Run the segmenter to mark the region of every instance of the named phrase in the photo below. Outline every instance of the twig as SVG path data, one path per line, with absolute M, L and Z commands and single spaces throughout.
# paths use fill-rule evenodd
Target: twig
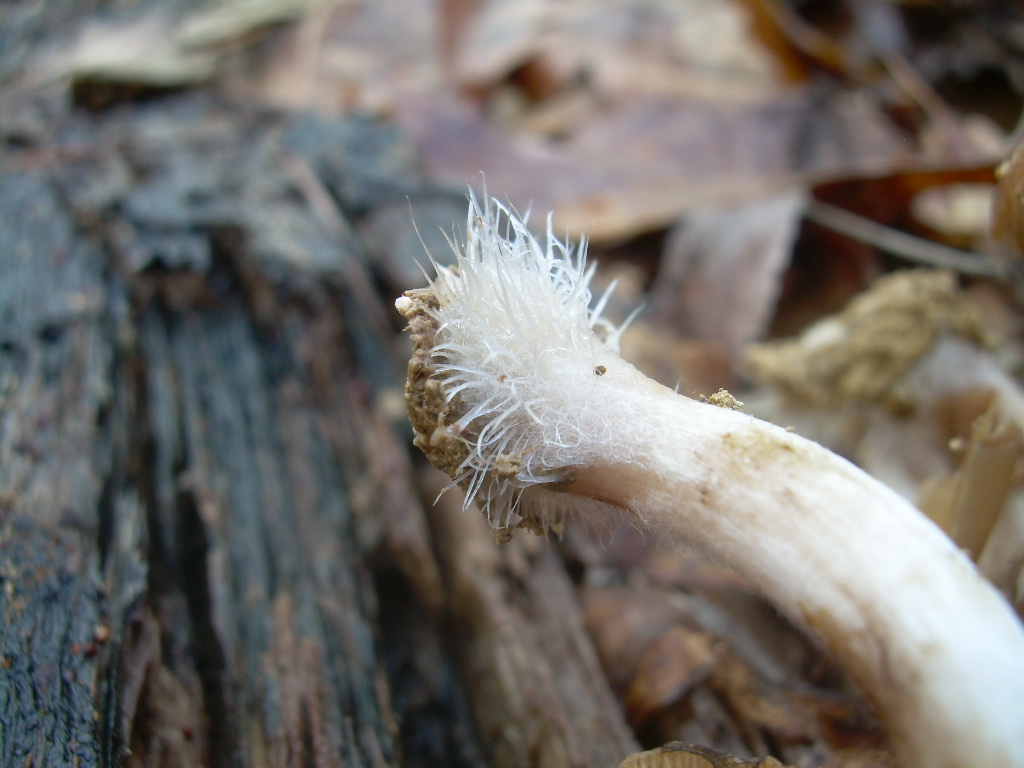
M 1008 281 L 1011 271 L 1002 263 L 975 253 L 961 250 L 929 241 L 883 225 L 864 217 L 825 203 L 814 201 L 809 204 L 805 212 L 808 219 L 861 242 L 871 245 L 885 252 L 920 264 L 952 270 L 962 274 Z

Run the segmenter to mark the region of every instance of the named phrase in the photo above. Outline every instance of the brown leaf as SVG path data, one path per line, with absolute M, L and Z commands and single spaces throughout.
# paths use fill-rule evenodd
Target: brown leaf
M 748 361 L 757 376 L 778 386 L 799 401 L 807 405 L 837 407 L 856 402 L 880 401 L 888 397 L 895 382 L 930 349 L 939 333 L 953 333 L 976 338 L 979 334 L 976 319 L 957 291 L 953 275 L 940 271 L 908 270 L 895 273 L 877 281 L 870 291 L 859 295 L 839 314 L 825 319 L 808 328 L 801 337 L 752 347 L 748 353 Z
M 76 81 L 120 83 L 163 88 L 192 85 L 206 81 L 214 75 L 228 46 L 251 41 L 254 33 L 311 12 L 329 0 L 222 0 L 202 9 L 178 17 L 162 9 L 119 20 L 87 23 L 72 47 L 56 57 L 57 67 Z
M 952 494 L 951 505 L 943 505 L 932 499 L 936 522 L 943 526 L 958 545 L 969 552 L 976 559 L 983 549 L 1004 507 L 1013 482 L 1022 444 L 1022 435 L 1020 427 L 999 416 L 995 400 L 989 392 L 991 406 L 973 424 L 961 466 L 950 482 L 946 482 L 946 490 Z
M 1009 159 L 998 168 L 997 173 L 998 184 L 994 203 L 992 233 L 995 240 L 1010 254 L 1018 258 L 1024 257 L 1024 140 L 1014 151 Z
M 257 75 L 240 78 L 231 85 L 239 94 L 288 109 L 317 109 L 323 111 L 356 110 L 388 114 L 411 92 L 422 92 L 425 83 L 437 84 L 442 63 L 438 55 L 434 6 L 405 0 L 376 0 L 370 4 L 349 0 L 324 0 L 318 8 L 277 38 L 273 48 Z
M 641 320 L 630 325 L 622 336 L 620 350 L 623 357 L 653 379 L 670 387 L 678 387 L 680 391 L 690 394 L 711 393 L 721 388 L 735 388 L 736 382 L 731 360 L 726 351 L 720 344 L 705 341 L 681 339 L 676 325 L 667 326 L 662 322 L 657 325 Z
M 730 356 L 746 344 L 763 336 L 771 319 L 781 287 L 780 283 L 789 261 L 804 204 L 803 194 L 794 191 L 733 207 L 698 210 L 687 216 L 670 237 L 651 301 L 661 321 L 678 328 L 687 336 L 718 343 Z
M 202 82 L 214 75 L 218 56 L 209 50 L 191 50 L 179 44 L 180 22 L 167 13 L 155 12 L 125 21 L 102 23 L 95 22 L 85 26 L 75 44 L 61 54 L 54 63 L 61 72 L 71 77 L 74 81 L 127 83 L 159 87 L 177 87 Z
M 795 742 L 812 741 L 819 735 L 817 724 L 817 708 L 809 701 L 799 696 L 785 686 L 767 681 L 735 656 L 729 655 L 723 657 L 716 667 L 713 684 L 715 688 L 723 692 L 740 723 L 746 727 L 767 730 L 777 738 Z
M 850 177 L 818 184 L 813 191 L 815 199 L 861 214 L 881 223 L 906 228 L 912 219 L 911 204 L 915 196 L 923 191 L 958 184 L 991 184 L 994 178 L 992 165 L 987 163 L 964 165 L 948 165 L 937 168 L 923 168 L 911 166 L 904 166 L 886 173 Z
M 228 45 L 243 40 L 256 31 L 300 17 L 336 0 L 221 0 L 190 15 L 182 26 L 180 44 L 190 48 Z
M 692 689 L 710 675 L 721 650 L 716 641 L 708 634 L 681 626 L 674 626 L 659 636 L 647 649 L 642 658 L 638 669 L 629 687 L 626 699 L 626 708 L 630 721 L 636 724 L 642 723 L 656 711 L 684 698 Z
M 696 88 L 709 95 L 717 84 L 719 97 L 734 87 L 769 86 L 779 83 L 779 67 L 771 52 L 760 43 L 744 4 L 735 0 L 688 0 L 676 3 L 624 3 L 619 0 L 573 0 L 557 3 L 524 1 L 489 3 L 470 25 L 458 59 L 458 82 L 479 92 L 491 91 L 513 73 L 529 66 L 543 71 L 541 79 L 552 84 L 568 85 L 586 71 L 589 84 L 605 96 L 623 92 L 674 93 Z
M 837 173 L 866 162 L 894 161 L 903 151 L 896 136 L 869 104 L 853 95 L 838 95 L 824 104 L 813 102 L 809 93 L 769 94 L 735 103 L 714 99 L 641 99 L 583 127 L 561 146 L 573 161 L 608 174 L 608 182 L 599 189 L 585 190 L 574 200 L 566 200 L 556 208 L 557 221 L 570 232 L 587 231 L 596 240 L 617 238 L 665 226 L 689 211 L 710 206 L 736 204 L 790 188 L 799 173 Z M 792 153 L 794 142 L 802 144 L 801 153 Z M 848 128 L 853 122 L 859 125 L 856 134 Z
M 629 756 L 620 764 L 619 768 L 788 768 L 773 757 L 767 757 L 751 760 L 743 760 L 711 748 L 678 742 L 672 742 L 660 748 Z
M 621 691 L 625 690 L 636 673 L 645 652 L 655 639 L 680 619 L 680 613 L 665 593 L 641 592 L 632 589 L 588 587 L 580 592 L 587 629 L 594 643 L 603 667 L 613 686 Z

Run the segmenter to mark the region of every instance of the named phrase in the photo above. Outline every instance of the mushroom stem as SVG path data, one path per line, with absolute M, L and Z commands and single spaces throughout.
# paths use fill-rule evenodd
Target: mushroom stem
M 466 243 L 454 246 L 459 260 L 454 269 L 441 268 L 429 289 L 409 292 L 395 304 L 409 322 L 415 346 L 405 394 L 418 446 L 477 500 L 497 530 L 509 536 L 513 525 L 543 526 L 550 509 L 587 508 L 573 499 L 598 499 L 625 521 L 639 524 L 665 539 L 704 550 L 757 583 L 769 600 L 823 643 L 846 668 L 875 705 L 902 766 L 944 768 L 1024 766 L 1024 630 L 1004 600 L 945 535 L 902 497 L 848 462 L 815 443 L 741 413 L 689 400 L 646 378 L 616 354 L 617 333 L 589 309 L 588 271 L 581 253 L 574 253 L 549 233 L 544 245 L 495 201 L 481 209 L 471 197 Z
M 608 411 L 627 410 L 636 417 L 635 427 L 619 435 L 607 458 L 579 469 L 567 493 L 599 499 L 622 510 L 662 538 L 694 546 L 749 577 L 775 605 L 829 649 L 872 701 L 902 765 L 953 768 L 1024 765 L 1024 633 L 1008 605 L 945 534 L 895 492 L 817 444 L 743 414 L 696 402 L 651 384 L 627 363 L 606 361 L 605 381 Z

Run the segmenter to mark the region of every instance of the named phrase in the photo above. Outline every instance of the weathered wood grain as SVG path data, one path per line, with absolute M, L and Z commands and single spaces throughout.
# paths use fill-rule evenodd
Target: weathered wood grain
M 0 522 L 0 765 L 97 765 L 104 750 L 95 734 L 101 672 L 98 647 L 110 639 L 110 605 L 104 591 L 102 538 L 111 526 L 110 468 L 113 460 L 114 346 L 109 307 L 111 287 L 106 283 L 103 253 L 78 237 L 45 172 L 0 176 Z
M 390 304 L 414 273 L 423 248 L 413 222 L 419 205 L 437 243 L 437 225 L 456 226 L 457 195 L 425 186 L 398 134 L 367 118 L 339 121 L 268 114 L 188 94 L 119 112 L 64 115 L 46 151 L 0 157 L 0 167 L 46 168 L 0 177 L 0 602 L 0 765 L 39 766 L 405 766 L 409 768 L 613 764 L 634 746 L 580 623 L 575 594 L 557 554 L 545 548 L 496 550 L 485 532 L 461 533 L 458 510 L 426 514 L 400 396 L 405 342 Z
M 561 766 L 596 768 L 615 765 L 638 748 L 622 717 L 586 632 L 575 593 L 559 557 L 544 540 L 520 535 L 499 548 L 477 510 L 463 510 L 458 492 L 442 496 L 429 515 L 450 600 L 448 605 L 458 639 L 459 657 L 490 764 L 499 768 L 554 768 Z M 427 495 L 435 495 L 446 483 L 432 469 L 424 479 Z

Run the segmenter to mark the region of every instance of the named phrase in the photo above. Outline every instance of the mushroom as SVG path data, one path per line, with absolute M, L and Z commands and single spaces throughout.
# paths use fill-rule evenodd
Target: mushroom
M 494 199 L 481 206 L 471 194 L 465 243 L 452 243 L 458 262 L 450 268 L 435 264 L 437 275 L 428 288 L 409 291 L 395 303 L 409 324 L 414 344 L 405 395 L 417 445 L 466 492 L 466 505 L 477 502 L 502 540 L 518 526 L 540 531 L 568 511 L 586 515 L 599 505 L 616 518 L 683 546 L 696 547 L 751 579 L 779 609 L 821 642 L 841 662 L 874 705 L 902 767 L 961 768 L 1024 766 L 1024 630 L 1012 610 L 947 536 L 901 496 L 821 445 L 738 411 L 692 400 L 648 379 L 617 354 L 618 330 L 601 317 L 607 294 L 592 308 L 584 246 L 574 250 L 554 237 L 549 216 L 546 237 L 536 238 L 519 218 Z

